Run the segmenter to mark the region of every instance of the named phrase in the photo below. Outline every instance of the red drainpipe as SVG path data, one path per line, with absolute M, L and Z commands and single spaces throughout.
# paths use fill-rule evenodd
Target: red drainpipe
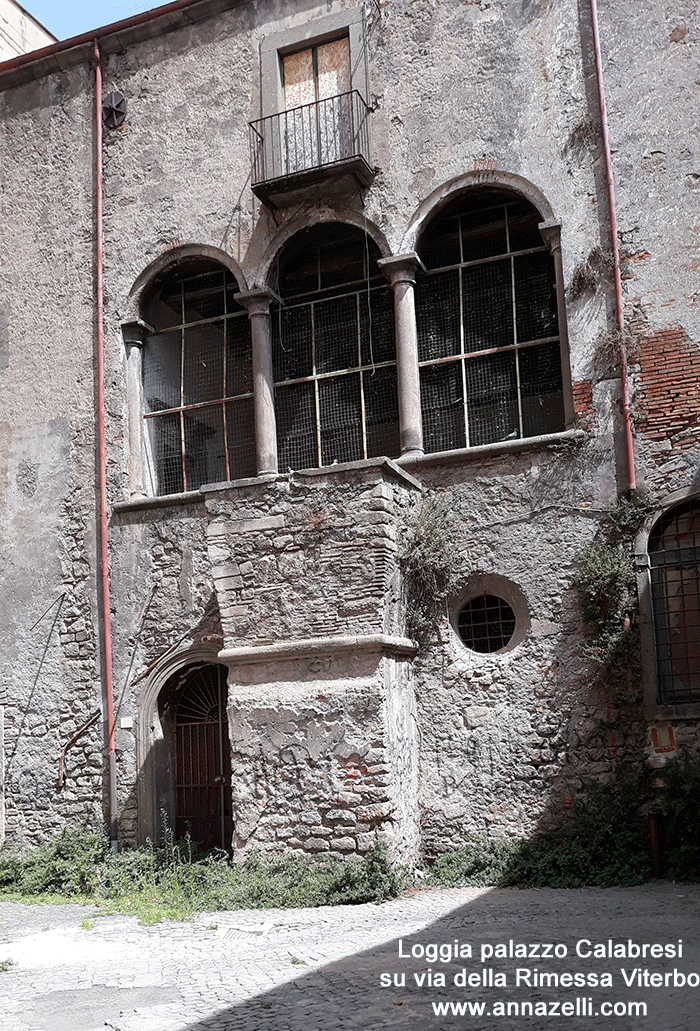
M 107 714 L 109 779 L 109 823 L 111 844 L 114 851 L 118 850 L 118 820 L 113 687 L 108 541 L 105 406 L 104 367 L 103 242 L 102 133 L 102 75 L 99 45 L 96 38 L 94 44 L 95 76 L 95 172 L 96 194 L 95 210 L 96 232 L 96 304 L 97 360 L 98 454 L 100 545 L 101 587 L 105 691 Z
M 622 407 L 628 490 L 633 491 L 636 486 L 633 440 L 630 412 L 630 398 L 625 337 L 623 303 L 617 226 L 611 153 L 610 146 L 598 24 L 597 0 L 590 0 L 593 42 L 603 144 L 603 150 L 607 190 L 612 251 L 614 260 L 614 276 L 616 319 L 620 342 L 620 372 L 622 396 Z

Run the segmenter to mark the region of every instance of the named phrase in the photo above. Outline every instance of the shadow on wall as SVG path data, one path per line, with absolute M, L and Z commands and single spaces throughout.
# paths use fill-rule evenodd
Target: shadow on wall
M 313 968 L 318 956 L 352 948 L 354 943 L 374 939 L 379 944 L 309 970 L 301 976 L 197 1020 L 187 1031 L 252 1031 L 276 1027 L 291 1031 L 310 1031 L 317 1028 L 410 1031 L 458 1026 L 489 1031 L 521 1028 L 524 1016 L 531 1031 L 547 1031 L 563 1025 L 562 1016 L 576 1016 L 590 1028 L 609 1028 L 609 1018 L 599 1011 L 607 1004 L 618 1007 L 609 1014 L 628 1018 L 618 1025 L 629 1030 L 648 1026 L 688 1030 L 696 1024 L 694 992 L 627 986 L 621 968 L 628 974 L 642 961 L 634 958 L 597 958 L 592 955 L 595 942 L 649 942 L 649 913 L 654 912 L 653 941 L 675 945 L 683 938 L 683 957 L 654 960 L 654 970 L 689 972 L 697 967 L 698 926 L 674 885 L 650 885 L 633 891 L 464 890 L 453 909 L 445 894 L 422 892 L 414 897 L 383 904 L 378 916 L 368 906 L 349 907 L 342 939 L 331 917 L 324 934 L 324 916 L 309 923 L 277 910 L 267 937 L 231 941 L 231 995 L 246 993 L 247 974 L 238 979 L 236 958 L 252 965 L 260 979 L 284 980 L 302 963 Z M 541 948 L 524 957 L 507 955 L 517 943 L 550 943 L 550 956 Z M 583 986 L 558 982 L 558 976 L 565 972 L 583 974 Z M 429 949 L 443 946 L 443 957 L 457 949 L 463 953 L 446 961 Z M 634 1007 L 639 1001 L 646 1005 L 646 1015 Z

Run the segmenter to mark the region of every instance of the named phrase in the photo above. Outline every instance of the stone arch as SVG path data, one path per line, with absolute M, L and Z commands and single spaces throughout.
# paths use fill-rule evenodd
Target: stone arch
M 543 192 L 531 182 L 516 174 L 500 170 L 479 170 L 465 173 L 450 180 L 439 187 L 423 200 L 411 218 L 400 248 L 401 253 L 416 250 L 418 241 L 425 227 L 437 217 L 447 205 L 466 192 L 477 187 L 493 186 L 512 191 L 531 203 L 541 214 L 543 222 L 551 222 L 555 220 L 554 210 Z
M 160 834 L 160 801 L 167 786 L 168 743 L 166 739 L 159 710 L 159 700 L 162 693 L 177 675 L 184 672 L 189 667 L 201 665 L 219 665 L 219 641 L 198 643 L 189 647 L 180 647 L 162 659 L 143 682 L 138 697 L 137 736 L 138 790 L 138 836 L 141 843 L 148 838 L 155 840 Z
M 129 308 L 123 321 L 139 320 L 144 296 L 163 274 L 167 273 L 184 260 L 194 258 L 210 259 L 217 262 L 229 270 L 236 280 L 240 291 L 244 291 L 248 288 L 246 278 L 239 264 L 225 251 L 217 247 L 205 244 L 190 243 L 178 245 L 165 251 L 150 263 L 139 275 L 133 284 L 129 293 Z
M 391 255 L 391 251 L 385 235 L 374 222 L 365 218 L 363 214 L 353 210 L 342 209 L 338 210 L 324 209 L 302 214 L 285 225 L 275 234 L 263 253 L 254 281 L 262 285 L 268 285 L 274 269 L 274 261 L 290 240 L 300 231 L 324 223 L 336 223 L 349 226 L 364 232 L 375 242 L 383 258 Z

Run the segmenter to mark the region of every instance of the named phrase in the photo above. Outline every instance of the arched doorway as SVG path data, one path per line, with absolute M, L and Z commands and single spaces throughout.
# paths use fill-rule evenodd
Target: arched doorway
M 170 680 L 161 694 L 159 705 L 164 735 L 170 746 L 170 818 L 177 837 L 182 837 L 189 831 L 192 839 L 204 848 L 231 848 L 232 830 L 230 746 L 226 713 L 227 685 L 227 670 L 225 666 L 207 664 L 186 668 Z

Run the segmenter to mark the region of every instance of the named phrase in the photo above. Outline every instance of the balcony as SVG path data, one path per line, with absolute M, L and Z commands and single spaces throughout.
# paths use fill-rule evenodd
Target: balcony
M 262 200 L 269 200 L 272 194 L 281 194 L 342 174 L 353 176 L 361 186 L 370 186 L 375 174 L 369 159 L 369 109 L 359 92 L 355 90 L 274 114 L 250 123 L 250 136 L 253 192 Z

